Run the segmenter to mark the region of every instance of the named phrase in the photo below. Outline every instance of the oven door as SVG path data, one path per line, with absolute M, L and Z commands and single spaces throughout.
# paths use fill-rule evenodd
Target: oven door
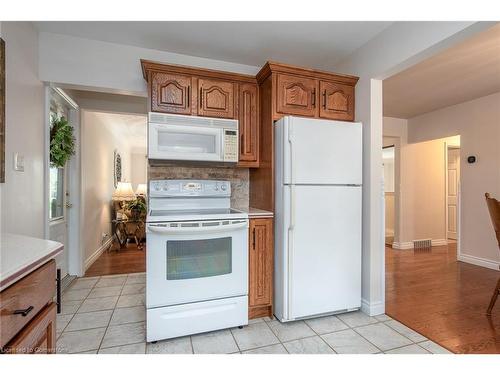
M 168 160 L 211 161 L 220 162 L 224 160 L 222 145 L 223 133 L 223 129 L 214 127 L 185 126 L 179 125 L 149 123 L 148 144 L 148 159 Z
M 151 223 L 147 225 L 147 263 L 146 267 L 147 279 L 147 307 L 150 308 L 211 300 L 219 298 L 248 295 L 248 220 L 222 220 L 191 222 L 167 223 Z

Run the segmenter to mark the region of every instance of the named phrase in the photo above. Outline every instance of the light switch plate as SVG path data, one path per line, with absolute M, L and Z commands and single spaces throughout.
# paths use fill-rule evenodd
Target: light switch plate
M 17 171 L 24 172 L 24 156 L 17 153 L 15 153 L 14 156 L 14 170 Z

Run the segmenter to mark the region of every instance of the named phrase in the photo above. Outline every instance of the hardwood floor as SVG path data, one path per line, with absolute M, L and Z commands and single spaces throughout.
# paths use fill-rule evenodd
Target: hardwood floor
M 123 274 L 145 272 L 146 268 L 145 262 L 146 246 L 145 244 L 143 249 L 138 249 L 135 244 L 129 243 L 126 247 L 117 251 L 114 250 L 106 251 L 88 268 L 85 274 L 86 277 L 93 276 L 99 276 L 117 274 Z
M 386 313 L 390 316 L 455 353 L 500 353 L 500 303 L 496 304 L 491 317 L 487 317 L 485 313 L 500 272 L 457 261 L 455 243 L 447 246 L 433 247 L 432 250 L 396 250 L 386 247 Z

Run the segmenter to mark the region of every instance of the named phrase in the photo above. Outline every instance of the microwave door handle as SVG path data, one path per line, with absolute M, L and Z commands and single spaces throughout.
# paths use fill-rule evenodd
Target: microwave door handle
M 173 234 L 201 233 L 205 233 L 224 232 L 232 231 L 248 227 L 248 223 L 245 221 L 243 222 L 239 222 L 235 224 L 222 225 L 220 222 L 219 225 L 209 226 L 201 227 L 203 226 L 195 227 L 168 227 L 158 226 L 150 223 L 147 227 L 149 231 L 158 233 Z

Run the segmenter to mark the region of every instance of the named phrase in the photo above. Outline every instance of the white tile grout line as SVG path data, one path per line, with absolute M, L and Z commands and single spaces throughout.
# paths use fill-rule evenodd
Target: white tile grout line
M 304 322 L 312 331 L 316 333 L 316 334 L 326 345 L 332 349 L 334 353 L 338 354 L 332 346 L 326 342 L 326 340 L 316 331 L 308 324 L 306 320 L 304 320 Z M 343 329 L 341 330 L 334 331 L 332 332 L 324 333 L 324 335 L 331 333 L 342 331 L 347 329 Z
M 114 305 L 112 315 L 111 313 L 110 319 L 103 335 L 101 339 L 98 347 L 97 352 L 98 353 L 101 348 L 103 341 L 107 333 L 110 326 L 110 323 L 115 313 L 116 306 L 123 290 L 124 286 L 125 285 L 128 278 L 128 274 L 120 290 L 120 294 L 118 296 Z M 97 285 L 97 284 L 98 283 L 94 284 Z
M 238 352 L 240 353 L 242 352 L 240 347 L 232 331 L 232 329 L 229 329 L 229 333 L 230 332 L 233 339 L 236 344 L 237 348 L 238 348 Z M 194 353 L 194 350 L 193 351 Z
M 276 338 L 278 341 L 284 348 L 287 353 L 290 354 L 288 350 L 284 344 L 283 346 L 283 343 L 275 333 L 269 324 L 270 321 L 271 323 L 275 318 L 278 321 L 273 314 L 272 320 L 267 321 L 264 319 L 263 319 L 266 324 L 268 328 Z M 259 349 L 257 348 L 256 348 L 254 349 Z M 270 346 L 269 344 L 268 346 Z

